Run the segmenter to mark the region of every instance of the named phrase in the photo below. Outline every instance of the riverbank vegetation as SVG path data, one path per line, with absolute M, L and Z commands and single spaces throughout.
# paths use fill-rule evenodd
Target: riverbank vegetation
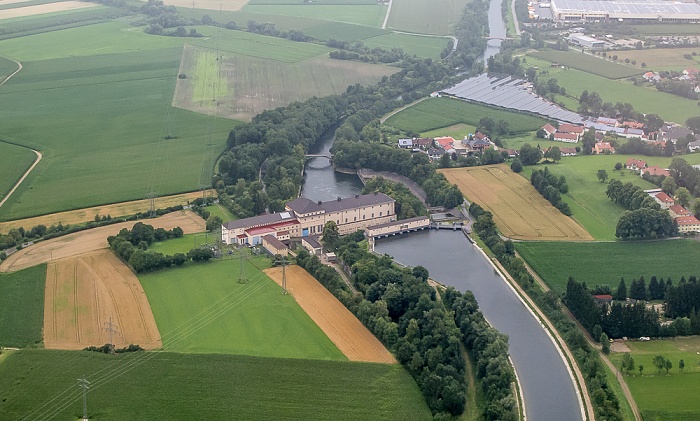
M 396 201 L 395 206 L 395 211 L 398 220 L 412 218 L 418 216 L 427 216 L 428 212 L 425 206 L 404 184 L 388 180 L 381 177 L 375 177 L 367 181 L 362 191 L 363 194 L 369 194 L 375 192 L 380 192 L 386 194 Z

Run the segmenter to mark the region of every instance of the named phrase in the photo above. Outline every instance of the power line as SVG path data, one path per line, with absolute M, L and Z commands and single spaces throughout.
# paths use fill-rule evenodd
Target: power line
M 103 323 L 108 327 L 103 328 L 101 328 L 109 333 L 109 352 L 110 354 L 114 354 L 115 344 L 114 346 L 114 341 L 113 337 L 115 333 L 120 334 L 118 330 L 114 328 L 114 324 L 112 322 L 112 318 L 110 315 L 109 322 L 108 322 Z
M 83 405 L 83 419 L 84 421 L 88 420 L 87 409 L 87 393 L 90 387 L 90 382 L 85 378 L 85 374 L 81 379 L 78 379 L 78 387 L 82 389 Z

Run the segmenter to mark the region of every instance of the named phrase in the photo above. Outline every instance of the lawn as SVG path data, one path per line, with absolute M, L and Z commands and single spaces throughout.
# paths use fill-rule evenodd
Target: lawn
M 540 148 L 544 150 L 552 146 L 557 146 L 560 148 L 581 146 L 581 143 L 567 143 L 551 141 L 549 140 L 536 137 L 536 132 L 528 132 L 518 135 L 501 137 L 501 140 L 505 147 L 517 150 L 520 150 L 524 144 L 528 144 L 532 146 L 540 145 Z
M 287 16 L 303 17 L 369 26 L 372 27 L 381 27 L 385 15 L 387 10 L 387 6 L 378 5 L 377 2 L 360 4 L 331 4 L 325 3 L 303 4 L 299 2 L 293 5 L 290 1 L 286 4 L 268 4 L 264 5 L 256 2 L 245 6 L 242 10 L 251 13 L 263 13 Z
M 0 141 L 0 200 L 2 200 L 9 191 L 36 159 L 36 155 L 31 150 L 11 144 L 5 143 Z
M 551 62 L 555 62 L 566 67 L 570 67 L 610 79 L 617 79 L 642 74 L 645 70 L 628 65 L 619 64 L 590 54 L 585 54 L 578 51 L 571 50 L 567 51 L 546 50 L 530 53 L 529 55 Z
M 689 67 L 698 67 L 697 56 L 690 59 L 683 57 L 686 55 L 700 52 L 700 48 L 656 48 L 652 49 L 621 51 L 613 53 L 618 56 L 618 60 L 623 60 L 627 58 L 631 60 L 636 60 L 639 67 L 642 63 L 646 63 L 646 70 L 682 70 Z
M 442 137 L 447 136 L 452 137 L 457 140 L 463 139 L 470 134 L 474 134 L 476 130 L 475 126 L 462 123 L 458 123 L 450 126 L 436 129 L 421 133 L 421 137 L 429 138 Z
M 469 0 L 435 0 L 431 1 L 415 0 L 394 0 L 392 6 L 387 27 L 393 29 L 407 32 L 416 33 L 442 35 L 452 34 L 454 31 L 454 25 L 460 20 L 464 8 L 469 2 Z
M 167 255 L 172 255 L 176 253 L 183 253 L 185 254 L 198 245 L 204 244 L 206 240 L 210 240 L 214 238 L 214 234 L 207 234 L 205 239 L 205 233 L 198 233 L 196 234 L 186 234 L 179 238 L 170 239 L 160 242 L 155 242 L 149 246 L 149 250 Z
M 23 347 L 40 345 L 43 339 L 42 332 L 44 309 L 44 294 L 46 278 L 46 263 L 34 267 L 11 273 L 0 273 L 0 347 Z
M 534 131 L 547 122 L 540 118 L 524 114 L 507 111 L 500 109 L 447 98 L 430 98 L 404 110 L 387 119 L 385 124 L 402 130 L 408 130 L 418 133 L 422 133 L 460 123 L 477 126 L 482 118 L 489 117 L 496 121 L 503 120 L 507 121 L 510 129 L 515 132 Z
M 75 419 L 82 415 L 82 402 L 75 380 L 84 376 L 91 382 L 88 403 L 89 418 L 103 420 L 192 420 L 196 419 L 265 420 L 279 419 L 312 420 L 350 420 L 373 419 L 400 420 L 431 420 L 431 415 L 416 384 L 408 373 L 399 365 L 273 358 L 227 355 L 204 355 L 165 353 L 142 353 L 114 356 L 78 351 L 27 350 L 14 352 L 0 363 L 0 392 L 3 396 L 0 406 L 0 419 L 47 419 L 49 414 L 57 419 Z
M 226 353 L 273 357 L 347 360 L 344 356 L 293 299 L 292 295 L 283 295 L 280 287 L 249 262 L 245 262 L 243 274 L 249 281 L 243 284 L 238 282 L 240 268 L 238 256 L 228 257 L 224 259 L 202 264 L 192 264 L 177 268 L 138 276 L 147 295 L 166 350 L 193 353 Z M 257 257 L 254 262 L 261 267 L 269 264 L 267 259 Z
M 650 35 L 675 35 L 682 34 L 697 35 L 698 32 L 697 25 L 691 24 L 675 23 L 671 25 L 665 24 L 655 24 L 633 25 L 631 27 L 635 33 Z
M 632 393 L 643 414 L 645 420 L 658 421 L 676 421 L 697 420 L 700 416 L 700 403 L 696 398 L 700 388 L 700 337 L 695 337 L 667 339 L 644 342 L 626 341 L 636 366 L 643 365 L 644 369 L 641 375 L 638 370 L 625 378 Z M 664 371 L 660 374 L 652 362 L 655 355 L 661 355 L 671 360 L 673 367 L 667 376 Z M 619 366 L 622 359 L 622 354 L 613 353 L 610 358 Z M 679 370 L 678 363 L 683 358 L 685 365 L 683 372 Z
M 424 57 L 431 58 L 435 60 L 439 60 L 442 51 L 447 47 L 449 40 L 445 38 L 428 37 L 399 33 L 390 33 L 388 34 L 366 39 L 362 41 L 368 47 L 373 48 L 377 47 L 389 50 L 393 48 L 402 48 L 406 53 L 416 55 L 420 57 Z
M 220 204 L 216 203 L 206 207 L 206 210 L 210 212 L 210 214 L 216 216 L 220 217 L 223 222 L 227 222 L 232 220 L 239 219 L 234 216 L 223 206 Z
M 625 280 L 628 286 L 633 279 L 643 276 L 648 283 L 651 276 L 671 278 L 674 283 L 678 282 L 682 276 L 700 275 L 700 268 L 694 256 L 700 256 L 700 242 L 682 239 L 676 240 L 645 242 L 606 242 L 584 243 L 558 242 L 521 242 L 515 243 L 517 250 L 540 276 L 546 281 L 548 285 L 560 293 L 565 291 L 568 277 L 573 276 L 576 280 L 586 282 L 588 286 L 601 285 L 608 285 L 615 291 L 622 276 Z
M 559 85 L 565 88 L 568 95 L 579 97 L 584 90 L 599 93 L 603 101 L 614 103 L 620 102 L 632 104 L 637 112 L 657 114 L 669 122 L 684 123 L 688 118 L 700 115 L 700 110 L 697 105 L 697 101 L 661 92 L 653 88 L 635 86 L 630 82 L 623 80 L 612 80 L 571 68 L 564 69 L 550 69 L 549 74 L 538 76 L 542 82 L 555 77 Z

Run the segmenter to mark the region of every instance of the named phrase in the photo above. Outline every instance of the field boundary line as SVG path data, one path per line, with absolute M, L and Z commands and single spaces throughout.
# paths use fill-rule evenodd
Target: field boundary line
M 393 111 L 381 118 L 380 119 L 380 123 L 383 124 L 391 117 L 396 114 L 421 102 L 429 98 L 430 97 L 424 97 L 422 98 L 417 100 L 411 103 L 397 109 Z
M 17 189 L 20 185 L 38 164 L 42 160 L 43 156 L 41 152 L 25 146 L 17 145 L 7 142 L 0 140 L 2 142 L 10 144 L 24 148 L 33 151 L 37 156 L 35 161 L 25 172 L 13 187 L 7 194 L 0 202 L 0 206 L 1 208 Z M 3 81 L 0 85 L 5 82 Z
M 0 86 L 4 85 L 4 84 L 20 71 L 23 67 L 21 63 L 15 60 L 6 57 L 2 57 L 13 62 L 18 65 L 18 68 L 4 79 L 0 82 Z

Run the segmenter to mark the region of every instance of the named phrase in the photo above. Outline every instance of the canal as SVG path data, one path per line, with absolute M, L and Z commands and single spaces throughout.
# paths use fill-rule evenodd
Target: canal
M 573 421 L 582 419 L 579 402 L 573 381 L 561 355 L 542 325 L 522 302 L 508 283 L 497 274 L 485 256 L 458 231 L 442 230 L 430 230 L 377 240 L 374 250 L 393 256 L 398 262 L 412 266 L 422 265 L 428 269 L 432 278 L 445 285 L 452 286 L 461 291 L 472 290 L 485 317 L 499 331 L 509 336 L 510 353 L 522 387 L 527 419 L 533 421 Z

